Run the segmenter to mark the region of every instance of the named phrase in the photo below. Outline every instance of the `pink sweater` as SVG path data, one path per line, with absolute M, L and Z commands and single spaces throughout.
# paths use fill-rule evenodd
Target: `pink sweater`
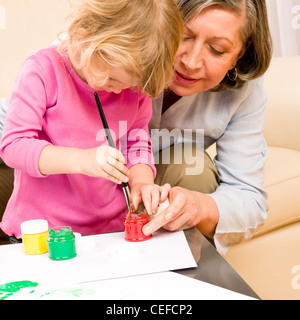
M 15 168 L 15 181 L 13 193 L 8 204 L 0 227 L 7 234 L 21 238 L 20 223 L 32 219 L 46 219 L 50 227 L 61 226 L 71 226 L 73 230 L 84 235 L 118 231 L 123 230 L 123 222 L 126 210 L 126 204 L 122 187 L 103 178 L 94 178 L 79 174 L 66 174 L 42 176 L 38 168 L 38 161 L 41 150 L 48 144 L 85 149 L 107 144 L 107 140 L 103 133 L 103 127 L 94 97 L 94 90 L 76 74 L 68 58 L 58 54 L 55 45 L 35 53 L 26 60 L 19 72 L 11 98 L 5 123 L 0 152 L 2 159 L 11 167 Z M 150 165 L 155 175 L 155 170 L 148 130 L 148 125 L 152 111 L 151 99 L 137 91 L 127 89 L 118 94 L 102 91 L 98 92 L 107 120 L 117 147 L 121 149 L 126 159 L 128 168 L 137 163 L 145 163 Z

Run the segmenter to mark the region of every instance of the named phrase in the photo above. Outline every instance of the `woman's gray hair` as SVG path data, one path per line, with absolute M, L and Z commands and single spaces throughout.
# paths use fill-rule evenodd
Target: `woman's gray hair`
M 237 76 L 233 81 L 229 72 L 220 83 L 220 84 L 210 91 L 220 91 L 229 88 L 239 89 L 247 80 L 252 80 L 261 76 L 266 72 L 270 64 L 272 56 L 272 41 L 270 33 L 265 0 L 177 0 L 178 6 L 182 14 L 184 22 L 187 22 L 201 12 L 205 8 L 212 6 L 217 6 L 228 9 L 240 15 L 245 12 L 246 16 L 246 21 L 241 30 L 241 38 L 246 49 L 245 53 L 238 61 L 236 65 L 237 72 Z

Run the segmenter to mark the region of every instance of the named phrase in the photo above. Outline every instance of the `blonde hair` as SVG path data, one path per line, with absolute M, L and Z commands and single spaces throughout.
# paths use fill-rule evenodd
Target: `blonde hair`
M 245 54 L 240 58 L 236 65 L 236 79 L 232 80 L 233 77 L 228 73 L 218 86 L 217 86 L 210 91 L 220 91 L 229 88 L 239 89 L 247 80 L 252 80 L 261 76 L 266 72 L 270 64 L 272 56 L 272 41 L 269 28 L 266 5 L 265 0 L 177 0 L 179 8 L 183 16 L 184 22 L 186 22 L 194 17 L 201 12 L 201 10 L 210 6 L 217 6 L 231 10 L 231 11 L 240 15 L 245 14 L 246 20 L 240 31 L 241 38 L 243 42 L 245 50 Z
M 124 67 L 133 77 L 137 78 L 140 84 L 139 89 L 144 93 L 152 97 L 156 96 L 167 87 L 173 73 L 174 58 L 180 43 L 183 26 L 181 15 L 174 0 L 82 0 L 73 10 L 69 17 L 70 21 L 68 32 L 68 38 L 61 43 L 58 49 L 60 53 L 67 52 L 71 61 L 75 68 L 81 68 L 86 67 L 88 71 L 96 75 L 103 74 L 103 70 L 93 70 L 93 64 L 97 58 L 101 58 L 111 65 Z

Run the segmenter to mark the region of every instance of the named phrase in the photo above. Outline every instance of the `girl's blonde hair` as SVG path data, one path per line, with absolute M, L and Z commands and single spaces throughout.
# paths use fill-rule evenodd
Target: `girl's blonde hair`
M 236 67 L 236 74 L 234 77 L 228 73 L 218 86 L 212 89 L 211 91 L 220 91 L 229 88 L 239 89 L 246 81 L 254 79 L 263 75 L 268 68 L 272 57 L 272 41 L 269 28 L 266 4 L 264 0 L 177 0 L 178 5 L 183 17 L 184 22 L 187 22 L 201 12 L 205 8 L 212 6 L 217 6 L 228 9 L 240 15 L 245 14 L 246 20 L 240 31 L 241 38 L 245 48 L 245 54 L 238 60 Z
M 58 49 L 60 53 L 67 52 L 74 67 L 79 69 L 86 67 L 88 71 L 95 75 L 103 75 L 103 70 L 94 70 L 93 65 L 100 57 L 112 66 L 121 66 L 140 82 L 139 89 L 144 93 L 152 97 L 156 96 L 166 88 L 173 74 L 174 57 L 180 43 L 183 26 L 181 15 L 174 0 L 81 0 L 73 9 L 69 17 L 70 21 L 67 38 L 61 42 Z

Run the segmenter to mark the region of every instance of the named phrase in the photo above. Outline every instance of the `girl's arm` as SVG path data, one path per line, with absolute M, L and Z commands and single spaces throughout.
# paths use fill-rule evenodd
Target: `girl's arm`
M 40 173 L 44 175 L 59 174 L 70 174 L 75 173 L 87 175 L 93 177 L 102 177 L 119 184 L 122 182 L 128 182 L 129 169 L 124 166 L 125 160 L 121 152 L 116 149 L 106 146 L 102 146 L 97 148 L 85 149 L 63 147 L 48 145 L 41 151 L 39 159 L 39 167 Z

